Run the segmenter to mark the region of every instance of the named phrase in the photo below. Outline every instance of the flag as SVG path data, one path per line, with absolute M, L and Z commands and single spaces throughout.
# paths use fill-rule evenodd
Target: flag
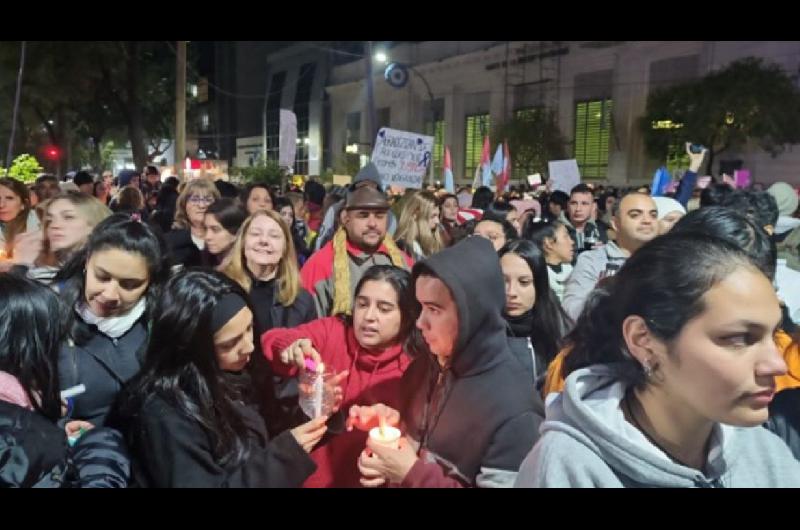
M 484 140 L 484 142 L 480 164 L 481 172 L 481 182 L 482 186 L 491 187 L 492 181 L 492 175 L 490 159 L 490 145 L 488 135 Z
M 498 145 L 495 155 L 491 164 L 491 170 L 495 175 L 499 175 L 503 170 L 504 165 L 503 156 L 503 145 Z
M 504 142 L 503 147 L 503 164 L 501 172 L 497 175 L 497 195 L 503 193 L 510 179 L 510 171 L 511 171 L 509 150 L 507 142 Z
M 451 157 L 449 149 L 446 145 L 445 147 L 444 156 L 444 176 L 445 190 L 449 193 L 455 193 L 454 181 L 452 169 Z
M 671 176 L 667 168 L 662 166 L 658 169 L 654 175 L 651 190 L 651 196 L 656 197 L 663 196 L 665 190 L 670 184 L 672 180 Z

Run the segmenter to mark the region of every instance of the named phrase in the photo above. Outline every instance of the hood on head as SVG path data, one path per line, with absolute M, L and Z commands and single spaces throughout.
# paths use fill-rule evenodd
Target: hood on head
M 474 236 L 446 249 L 415 265 L 413 275 L 415 282 L 423 266 L 429 268 L 448 288 L 458 308 L 459 328 L 452 364 L 453 371 L 460 376 L 485 370 L 500 361 L 499 351 L 508 349 L 502 312 L 505 305 L 505 287 L 498 257 L 490 241 L 482 237 Z

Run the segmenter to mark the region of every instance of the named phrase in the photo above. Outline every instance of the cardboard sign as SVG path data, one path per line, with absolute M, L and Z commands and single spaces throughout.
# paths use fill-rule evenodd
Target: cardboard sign
M 570 195 L 572 188 L 579 184 L 581 180 L 580 173 L 576 159 L 567 160 L 551 161 L 548 164 L 550 177 L 548 183 L 550 190 L 553 191 L 560 190 Z
M 530 175 L 527 176 L 527 180 L 529 184 L 532 188 L 534 188 L 542 184 L 542 179 L 541 174 L 537 173 L 536 174 Z
M 422 188 L 424 179 L 431 163 L 434 137 L 386 128 L 382 128 L 378 133 L 372 155 L 371 160 L 376 166 L 383 180 L 385 186 L 393 185 L 408 188 Z

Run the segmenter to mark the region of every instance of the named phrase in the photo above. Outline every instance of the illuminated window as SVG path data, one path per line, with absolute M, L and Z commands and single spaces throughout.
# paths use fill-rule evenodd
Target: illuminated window
M 575 121 L 575 156 L 583 178 L 603 178 L 607 176 L 609 152 L 609 140 L 611 136 L 612 122 L 612 100 L 606 99 L 576 102 Z
M 479 115 L 470 115 L 466 117 L 465 138 L 465 176 L 470 180 L 474 177 L 475 171 L 480 163 L 484 139 L 489 134 L 490 120 L 489 114 L 481 114 Z

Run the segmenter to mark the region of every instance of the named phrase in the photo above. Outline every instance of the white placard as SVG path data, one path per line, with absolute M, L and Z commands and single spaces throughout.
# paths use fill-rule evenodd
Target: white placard
M 551 192 L 558 190 L 564 191 L 565 193 L 570 194 L 572 188 L 579 184 L 581 180 L 580 173 L 576 159 L 552 161 L 548 162 L 549 172 L 549 187 Z
M 378 133 L 372 155 L 371 160 L 376 166 L 381 176 L 385 187 L 392 185 L 408 188 L 422 188 L 424 178 L 427 174 L 431 161 L 434 138 L 430 136 L 387 128 L 382 128 Z

